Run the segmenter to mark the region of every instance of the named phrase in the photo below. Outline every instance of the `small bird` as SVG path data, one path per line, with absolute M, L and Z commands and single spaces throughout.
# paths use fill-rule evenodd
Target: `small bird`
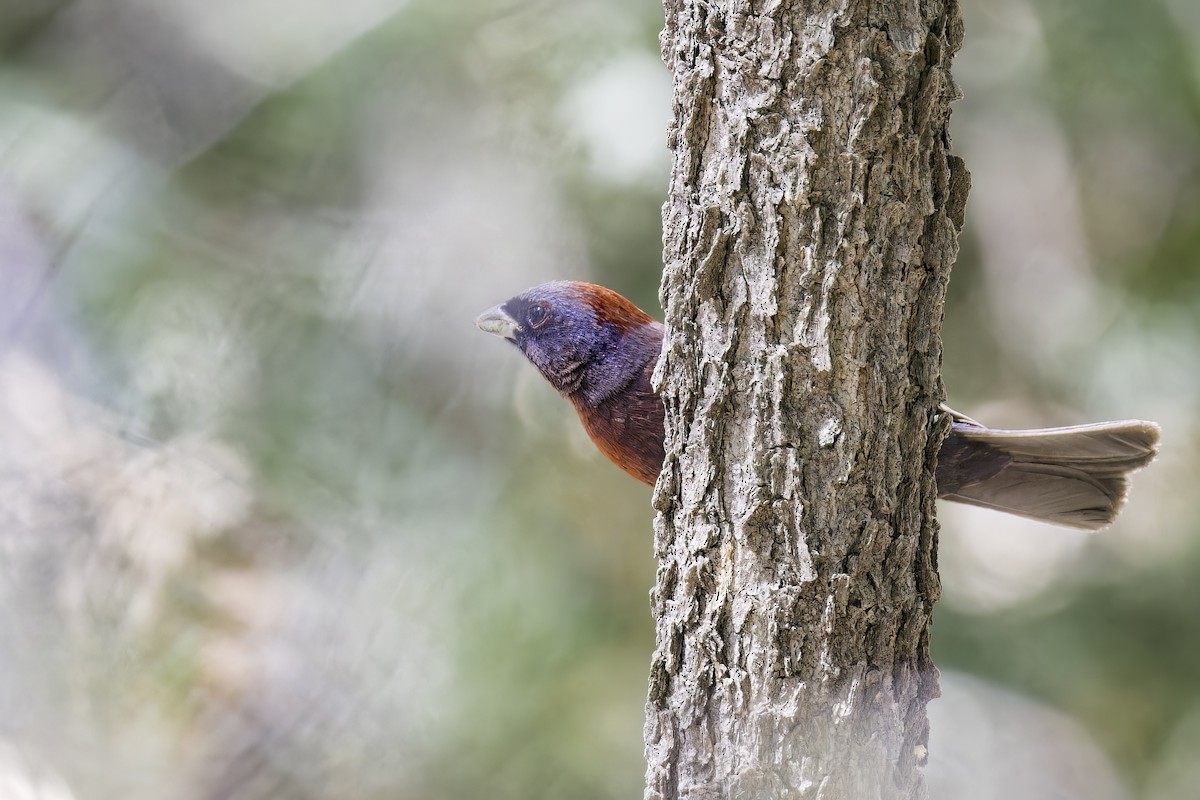
M 664 459 L 664 406 L 650 380 L 664 341 L 664 326 L 615 291 L 589 282 L 562 281 L 540 284 L 482 313 L 475 322 L 481 330 L 508 339 L 537 367 L 547 381 L 575 406 L 585 430 L 601 452 L 625 472 L 648 484 L 655 484 Z M 1128 489 L 1129 474 L 1154 460 L 1160 428 L 1153 422 L 1128 420 L 1059 428 L 1027 430 L 993 430 L 944 406 L 952 426 L 940 449 L 936 474 L 938 497 L 1071 527 L 1097 531 L 1111 523 L 1119 511 Z

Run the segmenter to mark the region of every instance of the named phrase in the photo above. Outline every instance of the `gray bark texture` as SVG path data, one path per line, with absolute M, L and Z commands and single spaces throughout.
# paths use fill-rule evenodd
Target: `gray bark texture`
M 930 614 L 937 596 L 934 463 L 944 429 L 934 420 L 943 392 L 940 377 L 942 308 L 970 178 L 960 160 L 949 154 L 949 104 L 959 95 L 948 66 L 963 37 L 959 8 L 953 0 L 666 0 L 662 52 L 674 78 L 674 118 L 667 138 L 675 154 L 670 193 L 664 212 L 666 341 L 655 379 L 667 407 L 667 458 L 655 493 L 658 572 L 652 602 L 657 628 L 646 721 L 647 798 L 821 798 L 925 798 L 926 704 L 939 690 L 929 651 Z

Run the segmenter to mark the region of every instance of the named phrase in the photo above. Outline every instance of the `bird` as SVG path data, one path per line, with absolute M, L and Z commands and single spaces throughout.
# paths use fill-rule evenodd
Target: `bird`
M 513 343 L 559 393 L 572 403 L 590 439 L 606 457 L 632 477 L 654 486 L 664 461 L 664 405 L 651 380 L 662 347 L 665 327 L 619 293 L 597 284 L 578 281 L 555 281 L 537 285 L 483 312 L 476 320 L 477 328 Z M 939 410 L 950 417 L 950 428 L 940 448 L 935 473 L 938 497 L 1068 527 L 1097 531 L 1115 520 L 1128 491 L 1130 473 L 1149 464 L 1157 454 L 1160 432 L 1158 424 L 1135 419 L 1056 428 L 1013 430 L 992 429 L 943 405 Z

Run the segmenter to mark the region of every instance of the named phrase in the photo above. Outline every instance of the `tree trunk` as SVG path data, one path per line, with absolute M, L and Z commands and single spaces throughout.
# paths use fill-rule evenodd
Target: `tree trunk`
M 673 167 L 670 198 L 664 209 L 666 345 L 656 378 L 667 408 L 667 458 L 655 495 L 658 574 L 652 603 L 658 630 L 646 712 L 647 798 L 921 798 L 928 727 L 925 704 L 939 691 L 928 645 L 932 605 L 937 598 L 934 463 L 943 430 L 934 417 L 943 393 L 940 378 L 942 304 L 970 178 L 959 159 L 949 154 L 949 103 L 958 96 L 948 65 L 963 36 L 955 1 L 665 0 L 664 57 L 674 78 Z

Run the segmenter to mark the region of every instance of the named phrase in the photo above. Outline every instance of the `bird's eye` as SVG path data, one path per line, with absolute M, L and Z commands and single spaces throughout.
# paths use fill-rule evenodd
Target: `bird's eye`
M 545 305 L 539 303 L 531 306 L 527 314 L 527 321 L 530 327 L 536 329 L 545 324 L 549 317 L 549 313 Z

